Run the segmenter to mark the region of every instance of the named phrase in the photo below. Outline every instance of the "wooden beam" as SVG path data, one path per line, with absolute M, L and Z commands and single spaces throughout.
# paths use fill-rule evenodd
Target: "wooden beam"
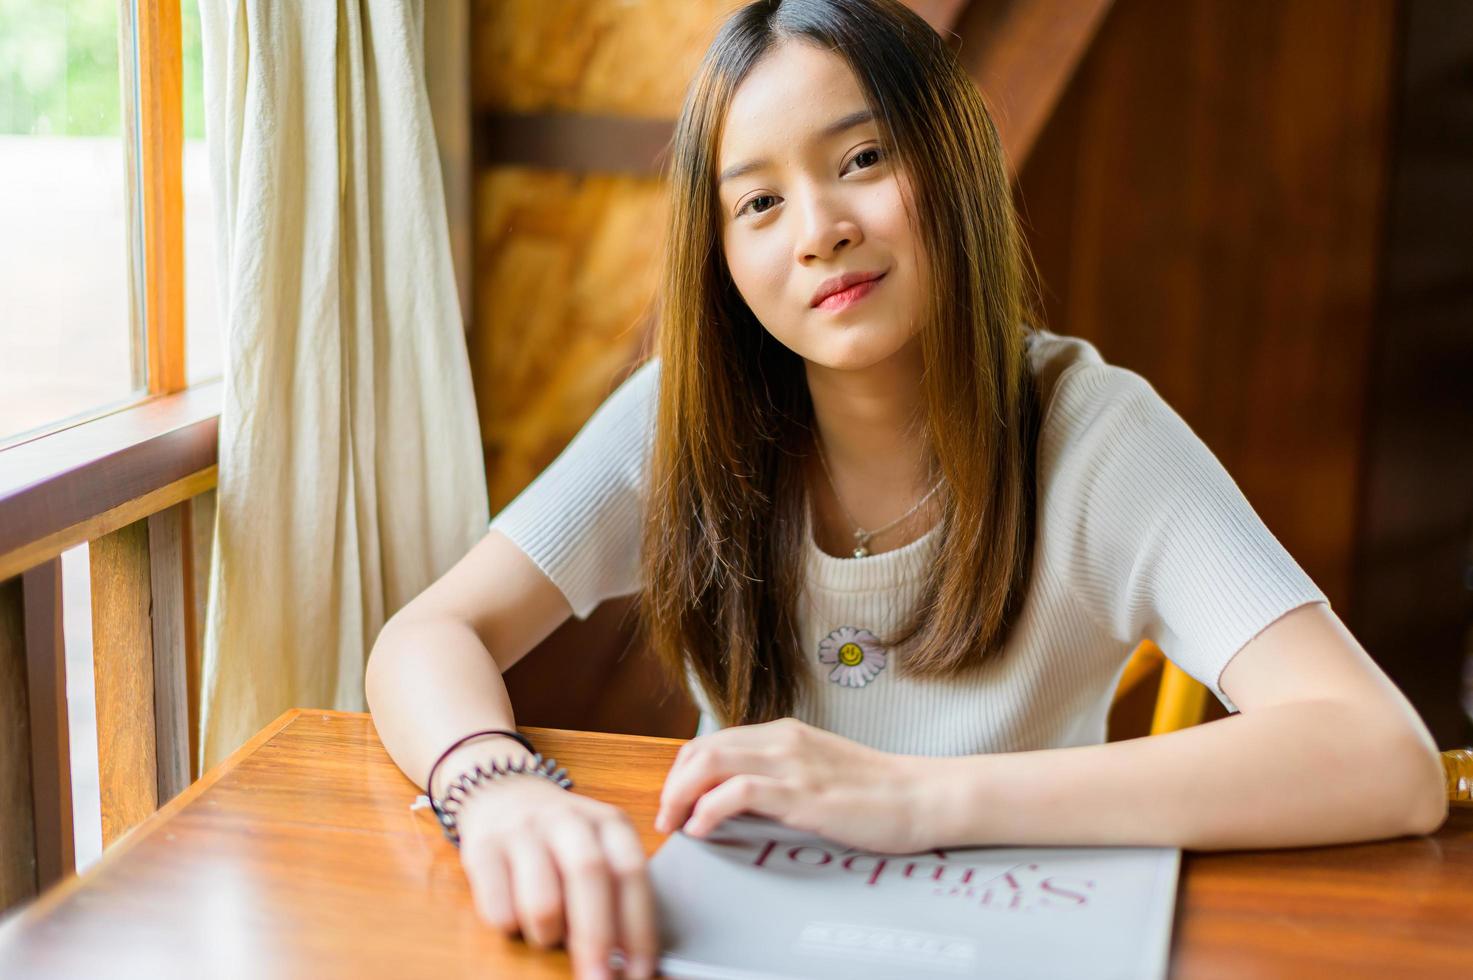
M 962 39 L 958 57 L 987 100 L 1014 178 L 1022 171 L 1039 136 L 1110 10 L 1113 0 L 979 0 L 967 7 L 956 28 Z
M 187 678 L 189 625 L 192 621 L 192 545 L 187 539 L 189 501 L 184 501 L 147 517 L 151 596 L 153 695 L 158 803 L 166 803 L 186 787 L 190 780 L 190 719 Z
M 186 387 L 184 229 L 182 159 L 183 144 L 181 11 L 178 3 L 137 2 L 135 26 L 138 57 L 140 178 L 142 198 L 144 269 L 144 314 L 148 390 L 153 394 L 174 393 Z
M 72 778 L 63 617 L 62 561 L 58 556 L 26 572 L 23 579 L 27 660 L 31 766 L 38 886 L 43 890 L 75 872 Z
M 1112 6 L 1112 0 L 913 0 L 909 5 L 942 34 L 952 34 L 960 61 L 987 98 L 1014 174 L 1022 169 L 1040 133 Z M 546 112 L 528 113 L 481 112 L 475 119 L 475 156 L 479 166 L 524 166 L 578 173 L 616 173 L 653 177 L 664 174 L 674 130 L 674 120 Z
M 0 574 L 10 575 L 49 560 L 77 545 L 92 541 L 176 504 L 212 489 L 217 485 L 218 469 L 214 465 L 192 474 L 38 540 L 30 542 L 16 551 L 0 556 Z
M 620 173 L 638 176 L 657 176 L 664 171 L 675 126 L 672 120 L 557 113 L 517 114 L 489 112 L 478 114 L 475 123 L 475 152 L 478 166 L 524 166 L 584 173 Z
M 189 721 L 191 780 L 198 779 L 202 774 L 199 769 L 202 705 L 202 655 L 208 603 L 209 578 L 213 549 L 217 491 L 208 490 L 188 500 L 188 524 L 184 539 L 189 545 L 191 574 L 189 620 L 187 643 L 186 677 Z
M 129 510 L 122 515 L 128 519 L 99 530 L 91 526 L 82 537 L 78 526 L 167 489 L 164 503 L 150 497 L 158 510 L 184 498 L 169 494 L 197 493 L 214 485 L 222 385 L 218 382 L 196 386 L 178 394 L 159 397 L 79 425 L 0 450 L 0 578 L 5 578 L 57 555 L 63 550 L 146 515 Z
M 28 701 L 22 581 L 17 577 L 0 582 L 0 913 L 34 897 L 38 890 L 31 769 L 30 728 Z
M 107 847 L 158 808 L 158 785 L 151 619 L 151 572 L 147 521 L 140 520 L 90 543 L 97 731 L 103 847 Z

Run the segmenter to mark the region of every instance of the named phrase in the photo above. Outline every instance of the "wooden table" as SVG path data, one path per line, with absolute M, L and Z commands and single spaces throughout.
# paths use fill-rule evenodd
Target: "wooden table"
M 0 929 L 0 977 L 48 977 L 569 976 L 566 953 L 538 950 L 478 922 L 458 858 L 427 811 L 408 809 L 417 791 L 388 758 L 366 714 L 290 710 L 107 852 L 96 866 L 50 891 Z M 1473 810 L 1462 809 L 1435 836 L 1364 845 L 1185 857 L 1173 942 L 1172 973 L 1178 977 L 1473 976 Z M 651 854 L 664 838 L 652 828 L 660 787 L 681 741 L 527 728 L 539 747 L 575 773 L 579 789 L 628 811 Z

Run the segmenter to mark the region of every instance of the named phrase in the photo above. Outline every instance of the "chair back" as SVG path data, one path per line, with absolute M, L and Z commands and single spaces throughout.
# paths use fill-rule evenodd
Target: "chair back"
M 1117 703 L 1160 669 L 1161 675 L 1149 734 L 1156 735 L 1189 727 L 1201 723 L 1206 705 L 1207 689 L 1188 674 L 1166 658 L 1158 646 L 1149 640 L 1143 640 L 1133 652 L 1115 692 L 1114 699 Z

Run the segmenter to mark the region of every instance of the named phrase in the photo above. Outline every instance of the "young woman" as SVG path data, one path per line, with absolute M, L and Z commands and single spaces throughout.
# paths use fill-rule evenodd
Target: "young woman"
M 1090 344 L 1026 326 L 1025 266 L 996 133 L 977 92 L 940 37 L 895 0 L 763 0 L 737 11 L 719 32 L 689 89 L 675 135 L 657 353 L 608 398 L 564 453 L 493 521 L 485 540 L 383 628 L 369 663 L 367 691 L 380 736 L 397 763 L 420 785 L 441 751 L 469 732 L 514 726 L 501 674 L 570 615 L 586 616 L 604 598 L 638 592 L 646 642 L 690 688 L 702 710 L 699 735 L 682 750 L 666 781 L 657 828 L 703 834 L 728 815 L 750 810 L 867 850 L 907 851 L 951 844 L 1152 844 L 1199 848 L 1274 847 L 1430 832 L 1447 807 L 1434 744 L 1410 705 L 1367 656 L 1202 443 L 1139 375 L 1105 364 Z M 657 952 L 651 899 L 638 837 L 621 812 L 528 774 L 501 779 L 470 794 L 459 819 L 462 860 L 483 918 L 545 945 L 567 939 L 576 965 L 596 972 L 617 944 L 645 976 Z M 1106 712 L 1129 653 L 1148 637 L 1235 712 L 1225 719 L 1168 735 L 1104 745 Z M 528 757 L 511 739 L 491 735 L 462 744 L 439 765 L 430 794 L 476 763 Z

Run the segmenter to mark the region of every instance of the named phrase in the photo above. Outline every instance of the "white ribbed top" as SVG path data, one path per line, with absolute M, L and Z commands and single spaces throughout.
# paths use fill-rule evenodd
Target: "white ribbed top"
M 938 527 L 903 548 L 857 559 L 828 556 L 806 533 L 805 581 L 797 617 L 806 660 L 818 680 L 794 712 L 800 719 L 884 751 L 936 756 L 1018 751 L 1101 743 L 1114 690 L 1136 643 L 1147 637 L 1234 711 L 1218 682 L 1223 668 L 1240 648 L 1286 611 L 1326 598 L 1260 520 L 1219 461 L 1143 378 L 1105 362 L 1089 342 L 1041 331 L 1033 336 L 1029 356 L 1046 406 L 1038 451 L 1039 519 L 1033 572 L 1025 605 L 1001 658 L 962 679 L 912 680 L 898 668 L 905 651 L 886 650 L 875 640 L 897 630 L 918 598 L 924 568 L 937 557 Z M 609 397 L 559 457 L 491 522 L 530 557 L 566 595 L 576 615 L 583 619 L 604 599 L 638 591 L 640 526 L 658 380 L 658 360 L 642 366 Z M 702 711 L 699 734 L 718 727 L 697 684 L 690 691 Z

